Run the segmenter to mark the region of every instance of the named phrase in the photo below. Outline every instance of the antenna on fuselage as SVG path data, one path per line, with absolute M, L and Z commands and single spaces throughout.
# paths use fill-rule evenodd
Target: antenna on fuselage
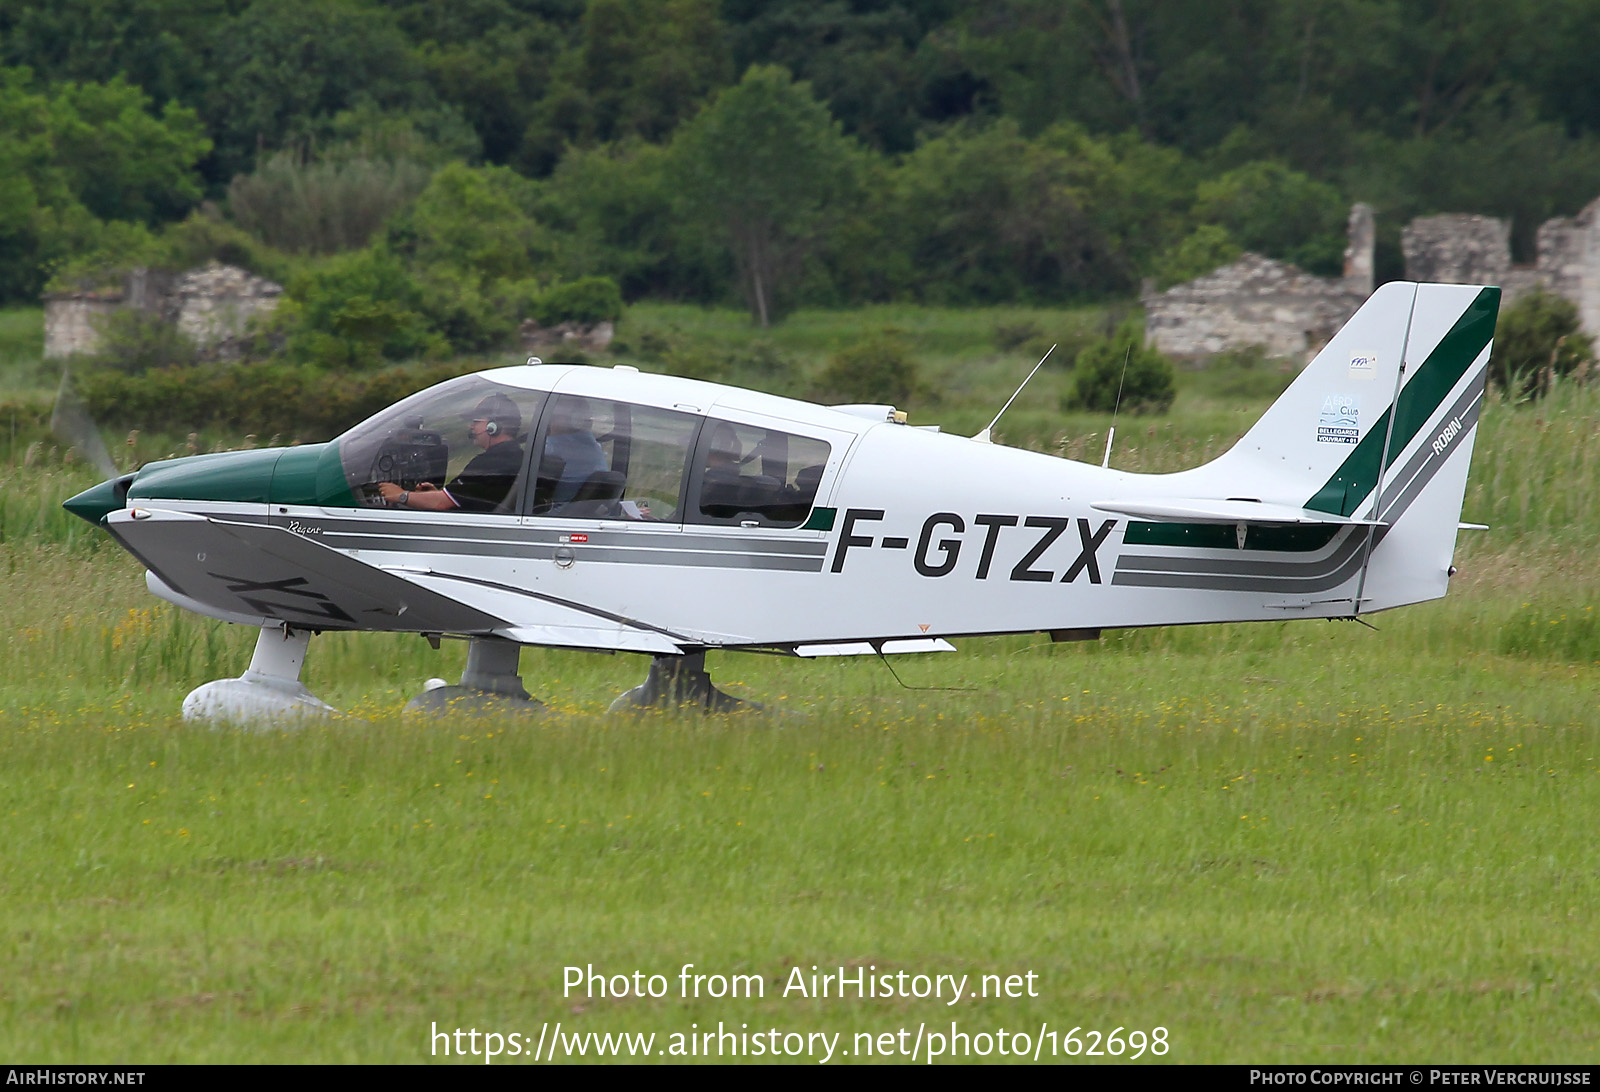
M 977 442 L 990 443 L 992 430 L 1012 403 L 1055 349 L 1057 345 L 1053 344 L 1025 378 L 1022 383 L 1002 407 L 990 424 L 972 438 Z
M 1108 436 L 1102 464 L 1103 469 L 1109 467 L 1109 461 L 1115 434 L 1115 424 L 1120 408 L 1120 404 L 1123 392 L 1127 368 L 1131 357 L 1131 343 L 1125 354 L 1125 358 L 1119 383 L 1118 391 L 1114 405 L 1112 422 L 1108 430 Z

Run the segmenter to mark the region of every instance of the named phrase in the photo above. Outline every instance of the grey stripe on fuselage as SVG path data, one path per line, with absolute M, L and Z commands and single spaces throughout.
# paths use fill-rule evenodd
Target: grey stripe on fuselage
M 1328 590 L 1357 573 L 1366 538 L 1358 529 L 1344 535 L 1330 555 L 1305 561 L 1277 562 L 1244 559 L 1171 555 L 1126 555 L 1120 558 L 1112 584 L 1124 586 L 1201 589 L 1210 590 L 1299 592 Z M 1453 441 L 1440 452 L 1433 449 L 1430 435 L 1385 488 L 1379 505 L 1386 523 L 1395 523 L 1423 491 L 1456 448 Z M 1480 414 L 1487 370 L 1470 383 L 1440 421 L 1461 420 L 1460 436 L 1476 425 Z M 1372 539 L 1374 548 L 1382 539 L 1387 528 L 1378 528 Z
M 1117 574 L 1137 572 L 1153 572 L 1170 573 L 1187 572 L 1214 575 L 1243 575 L 1308 577 L 1318 575 L 1338 568 L 1360 540 L 1360 535 L 1345 532 L 1333 540 L 1319 555 L 1304 560 L 1282 561 L 1264 561 L 1236 555 L 1226 557 L 1183 555 L 1125 555 L 1118 560 Z
M 1330 570 L 1310 571 L 1298 576 L 1257 576 L 1199 572 L 1163 573 L 1117 571 L 1112 581 L 1113 585 L 1161 588 L 1178 588 L 1235 591 L 1267 591 L 1297 593 L 1322 591 L 1339 586 L 1360 570 L 1366 537 L 1360 528 L 1347 536 L 1345 545 L 1337 555 L 1338 564 Z M 1382 540 L 1387 528 L 1374 528 L 1373 545 Z
M 577 561 L 803 572 L 821 572 L 829 544 L 815 539 L 789 541 L 767 537 L 624 530 L 592 530 L 570 527 L 485 526 L 341 517 L 278 516 L 276 521 L 304 526 L 309 539 L 339 550 L 371 550 L 414 554 L 553 560 L 557 548 L 571 548 Z M 587 542 L 570 542 L 573 535 L 586 535 Z
M 455 539 L 486 543 L 555 544 L 574 534 L 586 534 L 590 545 L 643 546 L 667 549 L 680 548 L 825 556 L 829 545 L 821 539 L 782 540 L 765 537 L 687 532 L 602 528 L 559 522 L 546 526 L 485 523 L 482 527 L 459 523 L 346 517 L 279 515 L 274 519 L 302 524 L 324 535 L 354 534 L 421 539 Z

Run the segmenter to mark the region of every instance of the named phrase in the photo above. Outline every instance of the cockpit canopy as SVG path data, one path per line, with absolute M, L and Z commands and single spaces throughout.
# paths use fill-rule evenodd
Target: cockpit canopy
M 768 427 L 603 398 L 541 392 L 494 382 L 478 374 L 451 380 L 411 396 L 353 428 L 337 441 L 347 483 L 360 504 L 384 506 L 378 486 L 389 481 L 405 490 L 444 489 L 460 511 L 539 517 L 782 527 L 798 527 L 808 519 L 831 451 L 829 442 Z
M 463 509 L 515 514 L 521 505 L 520 489 L 529 427 L 536 421 L 547 394 L 499 384 L 474 374 L 447 381 L 408 397 L 348 431 L 338 442 L 347 484 L 360 503 L 381 507 L 378 484 L 390 481 L 409 491 L 429 485 L 441 488 L 459 480 L 488 450 L 514 447 L 492 461 L 497 474 L 469 474 L 457 502 Z M 475 436 L 485 435 L 496 442 L 488 449 Z M 504 477 L 503 483 L 486 479 Z

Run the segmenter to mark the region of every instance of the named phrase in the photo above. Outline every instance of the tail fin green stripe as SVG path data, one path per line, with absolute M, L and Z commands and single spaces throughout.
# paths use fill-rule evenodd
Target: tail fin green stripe
M 1384 441 L 1391 413 L 1396 414 L 1389 461 L 1391 465 L 1431 417 L 1493 337 L 1500 296 L 1499 287 L 1484 288 L 1427 358 L 1413 379 L 1402 390 L 1397 406 L 1385 411 L 1336 472 L 1303 506 L 1309 509 L 1351 517 L 1357 505 L 1377 487 Z

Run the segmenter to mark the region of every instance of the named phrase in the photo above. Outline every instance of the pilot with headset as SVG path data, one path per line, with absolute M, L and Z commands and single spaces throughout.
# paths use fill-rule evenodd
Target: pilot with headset
M 483 398 L 469 415 L 464 413 L 471 441 L 483 451 L 471 460 L 457 477 L 442 489 L 431 483 L 419 483 L 414 489 L 405 490 L 393 482 L 379 482 L 378 489 L 384 500 L 392 506 L 437 511 L 457 510 L 487 512 L 499 510 L 511 495 L 523 468 L 524 454 L 518 438 L 522 424 L 521 414 L 515 402 L 504 393 L 494 392 Z

